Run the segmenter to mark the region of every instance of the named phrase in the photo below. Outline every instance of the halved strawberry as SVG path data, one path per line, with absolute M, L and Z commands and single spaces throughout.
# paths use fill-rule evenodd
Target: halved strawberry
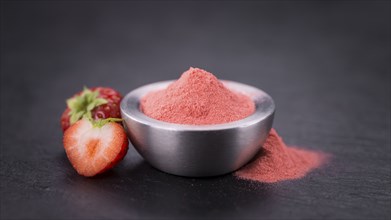
M 82 91 L 77 93 L 71 98 L 67 100 L 67 107 L 63 113 L 61 117 L 61 125 L 64 132 L 70 126 L 79 120 L 84 116 L 90 117 L 94 119 L 117 118 L 121 118 L 120 109 L 120 102 L 122 98 L 119 92 L 111 88 L 107 87 L 95 87 L 90 89 L 86 88 Z
M 68 158 L 75 170 L 81 175 L 89 177 L 102 173 L 116 165 L 123 159 L 127 152 L 128 148 L 128 140 L 124 128 L 116 122 L 120 120 L 111 118 L 94 121 L 84 118 L 75 123 L 65 131 L 63 139 L 64 147 Z

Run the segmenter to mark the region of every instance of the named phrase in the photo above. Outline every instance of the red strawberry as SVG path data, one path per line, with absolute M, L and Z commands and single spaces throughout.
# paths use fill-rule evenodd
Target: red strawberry
M 128 140 L 125 132 L 122 126 L 116 122 L 120 120 L 111 118 L 99 120 L 92 122 L 90 120 L 83 118 L 74 124 L 65 131 L 63 139 L 64 147 L 68 158 L 75 170 L 81 175 L 89 177 L 102 173 L 116 165 L 123 159 L 127 152 L 128 148 Z
M 94 119 L 117 118 L 121 118 L 120 109 L 120 102 L 122 98 L 120 93 L 111 88 L 105 87 L 95 87 L 90 89 L 84 88 L 84 90 L 76 94 L 71 98 L 67 100 L 67 107 L 63 113 L 61 117 L 61 125 L 64 132 L 71 125 L 82 118 L 84 116 L 90 117 Z

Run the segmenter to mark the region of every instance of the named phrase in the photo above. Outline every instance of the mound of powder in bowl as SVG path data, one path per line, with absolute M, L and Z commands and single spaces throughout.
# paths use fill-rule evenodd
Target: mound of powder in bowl
M 171 84 L 165 89 L 152 92 L 142 98 L 140 107 L 142 112 L 148 116 L 155 119 L 171 123 L 195 125 L 205 125 L 226 123 L 242 119 L 252 114 L 255 110 L 254 102 L 247 96 L 236 91 L 232 91 L 229 89 L 212 74 L 202 69 L 192 67 L 184 73 L 179 79 Z

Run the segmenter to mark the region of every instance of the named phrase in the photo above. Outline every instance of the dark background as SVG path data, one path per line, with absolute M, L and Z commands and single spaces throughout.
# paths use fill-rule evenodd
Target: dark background
M 66 1 L 54 2 L 4 1 L 1 7 L 1 219 L 53 218 L 58 219 L 183 218 L 187 218 L 326 219 L 390 219 L 391 194 L 390 177 L 390 1 L 337 1 L 185 2 Z M 107 174 L 94 178 L 85 178 L 77 175 L 69 163 L 62 147 L 62 134 L 59 123 L 60 116 L 65 107 L 65 100 L 84 86 L 112 86 L 124 94 L 147 83 L 176 78 L 190 66 L 204 68 L 221 78 L 249 84 L 267 91 L 275 100 L 277 109 L 274 126 L 289 144 L 324 151 L 334 155 L 331 162 L 302 179 L 271 184 L 243 181 L 229 175 L 212 178 L 183 178 L 163 173 L 147 165 L 131 147 L 123 162 Z

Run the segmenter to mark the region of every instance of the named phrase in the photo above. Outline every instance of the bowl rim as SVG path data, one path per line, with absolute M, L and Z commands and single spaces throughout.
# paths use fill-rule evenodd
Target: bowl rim
M 275 103 L 271 96 L 262 90 L 246 84 L 228 80 L 220 80 L 229 89 L 243 94 L 249 96 L 254 101 L 255 107 L 254 113 L 242 119 L 226 123 L 205 125 L 177 124 L 159 120 L 149 117 L 142 112 L 140 108 L 140 101 L 143 96 L 152 91 L 155 91 L 163 89 L 176 80 L 166 80 L 152 83 L 141 86 L 127 93 L 121 101 L 120 106 L 121 113 L 124 120 L 131 119 L 137 122 L 148 126 L 166 130 L 181 131 L 204 131 L 233 129 L 240 127 L 247 127 L 264 120 L 274 115 L 275 111 Z M 260 106 L 266 102 L 269 106 Z

